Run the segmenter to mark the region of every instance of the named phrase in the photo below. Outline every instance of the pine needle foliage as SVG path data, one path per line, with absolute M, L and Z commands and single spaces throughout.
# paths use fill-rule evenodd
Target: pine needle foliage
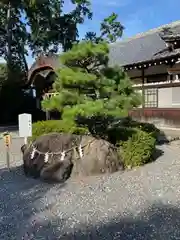
M 105 118 L 120 117 L 125 117 L 133 107 L 137 107 L 140 103 L 140 96 L 136 93 L 128 76 L 120 67 L 109 67 L 108 62 L 109 48 L 107 42 L 103 42 L 95 43 L 91 41 L 83 41 L 74 45 L 72 49 L 64 53 L 60 57 L 60 61 L 63 66 L 57 72 L 57 78 L 54 83 L 53 88 L 54 92 L 58 92 L 59 94 L 49 99 L 42 102 L 42 105 L 45 110 L 55 110 L 60 112 L 63 120 L 64 119 L 71 121 L 75 121 L 79 118 L 93 118 L 97 116 L 101 116 Z

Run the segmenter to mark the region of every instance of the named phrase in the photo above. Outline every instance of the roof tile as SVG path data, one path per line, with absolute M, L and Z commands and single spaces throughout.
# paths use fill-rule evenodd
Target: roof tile
M 171 52 L 166 52 L 166 56 L 165 54 L 160 55 L 156 54 L 167 48 L 165 41 L 162 40 L 159 34 L 163 29 L 164 28 L 170 28 L 173 33 L 176 34 L 180 34 L 180 21 L 177 21 L 170 24 L 161 26 L 161 27 L 154 29 L 151 30 L 145 33 L 139 34 L 131 38 L 127 39 L 123 41 L 120 41 L 110 45 L 110 52 L 109 59 L 110 57 L 109 64 L 112 65 L 117 65 L 124 66 L 129 65 L 140 62 L 156 59 L 162 57 L 166 57 L 179 54 L 179 51 Z

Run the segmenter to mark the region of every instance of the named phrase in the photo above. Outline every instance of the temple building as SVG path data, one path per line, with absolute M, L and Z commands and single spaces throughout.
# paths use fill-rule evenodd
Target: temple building
M 124 41 L 112 44 L 110 50 L 110 65 L 118 64 L 123 66 L 134 83 L 134 88 L 135 88 L 142 93 L 144 100 L 142 106 L 138 109 L 134 109 L 130 115 L 156 123 L 163 126 L 180 127 L 180 21 L 174 22 L 135 36 Z
M 130 112 L 130 115 L 166 126 L 176 126 L 180 127 L 180 20 L 151 30 L 147 32 L 139 34 L 131 38 L 111 44 L 110 47 L 109 63 L 111 66 L 118 65 L 124 68 L 133 82 L 135 90 L 142 93 L 144 101 L 140 107 Z M 36 61 L 29 70 L 28 80 L 28 84 L 35 88 L 36 90 L 37 107 L 40 108 L 40 102 L 43 97 L 51 97 L 51 95 L 56 93 L 51 93 L 48 91 L 52 88 L 52 84 L 55 78 L 56 69 L 60 67 L 60 63 L 57 55 L 46 56 L 41 55 Z M 48 114 L 46 118 L 51 118 Z

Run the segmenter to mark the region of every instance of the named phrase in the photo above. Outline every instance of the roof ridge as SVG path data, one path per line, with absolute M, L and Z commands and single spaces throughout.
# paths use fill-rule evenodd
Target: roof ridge
M 153 33 L 156 33 L 163 29 L 165 27 L 174 27 L 180 25 L 180 20 L 176 20 L 178 21 L 174 21 L 170 23 L 166 24 L 160 26 L 149 30 L 145 32 L 142 32 L 138 33 L 135 35 L 131 37 L 127 38 L 123 40 L 118 41 L 114 43 L 112 43 L 112 45 L 114 44 L 128 42 L 133 40 L 136 39 L 149 35 Z

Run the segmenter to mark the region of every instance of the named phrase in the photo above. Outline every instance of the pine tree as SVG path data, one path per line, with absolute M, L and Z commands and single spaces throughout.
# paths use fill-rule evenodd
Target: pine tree
M 108 62 L 109 48 L 106 42 L 93 43 L 92 41 L 83 41 L 78 44 L 74 45 L 72 49 L 61 56 L 60 60 L 63 65 L 57 72 L 57 78 L 53 86 L 55 92 L 60 93 L 48 100 L 44 100 L 42 104 L 44 109 L 49 110 L 56 110 L 62 113 L 62 119 L 70 121 L 77 121 L 77 119 L 90 119 L 100 117 L 105 119 L 121 117 L 127 116 L 129 110 L 136 107 L 140 104 L 139 96 L 134 90 L 131 82 L 126 73 L 119 67 L 109 67 Z

